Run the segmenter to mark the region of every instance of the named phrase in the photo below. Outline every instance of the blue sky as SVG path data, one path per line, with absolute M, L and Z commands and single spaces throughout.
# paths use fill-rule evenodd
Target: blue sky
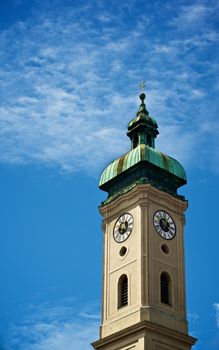
M 194 350 L 214 350 L 219 348 L 219 306 L 218 249 L 219 143 L 219 121 L 218 117 L 219 97 L 218 22 L 219 0 L 201 1 L 150 1 L 132 0 L 119 2 L 102 0 L 84 1 L 57 0 L 49 1 L 1 0 L 0 5 L 0 139 L 0 230 L 1 234 L 0 263 L 1 296 L 0 301 L 0 350 L 68 350 L 72 349 L 89 350 L 89 342 L 97 339 L 101 302 L 101 223 L 97 205 L 107 196 L 98 190 L 98 180 L 102 170 L 109 162 L 130 149 L 129 141 L 126 135 L 127 123 L 134 117 L 138 107 L 139 82 L 146 80 L 147 104 L 149 112 L 158 122 L 160 134 L 155 147 L 184 163 L 189 182 L 181 191 L 189 200 L 185 238 L 187 295 L 187 306 L 190 334 L 200 339 Z

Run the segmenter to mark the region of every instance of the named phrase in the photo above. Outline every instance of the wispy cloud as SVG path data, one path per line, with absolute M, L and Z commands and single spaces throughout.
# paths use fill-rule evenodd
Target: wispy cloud
M 156 28 L 152 31 L 149 25 L 153 18 L 143 21 L 145 15 L 139 12 L 137 16 L 130 16 L 130 8 L 135 11 L 131 1 L 128 7 L 120 4 L 118 12 L 113 9 L 103 10 L 101 3 L 93 2 L 80 7 L 75 6 L 60 8 L 59 13 L 52 9 L 40 10 L 25 22 L 20 22 L 1 33 L 0 77 L 1 81 L 0 116 L 0 161 L 15 164 L 31 163 L 57 167 L 65 171 L 83 171 L 94 173 L 108 162 L 128 149 L 128 140 L 125 136 L 127 122 L 134 116 L 138 105 L 136 96 L 138 83 L 143 78 L 147 79 L 149 109 L 160 125 L 159 147 L 164 151 L 188 164 L 203 144 L 204 135 L 201 124 L 214 120 L 218 104 L 215 92 L 217 83 L 214 77 L 218 75 L 219 67 L 211 54 L 213 47 L 215 52 L 218 41 L 218 35 L 206 18 L 214 15 L 213 6 L 201 4 L 187 7 L 178 7 L 175 19 L 170 22 L 171 12 L 168 13 L 166 24 L 168 28 L 164 36 L 157 35 Z M 192 26 L 196 17 L 206 23 L 205 30 L 191 34 L 187 37 L 174 31 L 182 22 Z M 207 100 L 209 91 L 211 92 L 211 101 Z
M 207 25 L 208 26 L 215 17 L 214 15 L 217 11 L 219 7 L 218 1 L 217 0 L 215 1 L 210 1 L 207 3 L 203 1 L 195 2 L 188 5 L 182 5 L 184 6 L 178 8 L 177 13 L 174 19 L 172 19 L 171 24 L 177 27 L 177 29 L 181 31 L 197 30 L 203 30 L 204 32 L 203 24 Z
M 177 16 L 172 20 L 172 24 L 175 25 L 178 29 L 182 30 L 193 28 L 199 26 L 205 19 L 210 9 L 205 5 L 204 4 L 200 4 L 196 3 L 198 4 L 194 4 L 187 6 L 183 6 L 180 10 Z
M 214 307 L 216 312 L 216 323 L 219 328 L 219 303 L 214 303 Z
M 87 313 L 80 312 L 79 308 L 75 306 L 75 300 L 67 299 L 55 304 L 50 303 L 46 303 L 35 305 L 31 305 L 26 311 L 26 318 L 18 324 L 13 326 L 10 333 L 11 338 L 7 345 L 7 349 L 38 350 L 69 350 L 75 349 L 86 350 L 91 349 L 90 343 L 98 338 L 98 330 L 99 318 L 91 312 L 95 311 L 89 305 L 82 307 L 87 309 Z
M 188 319 L 190 323 L 195 323 L 199 320 L 200 316 L 196 313 L 190 313 L 189 311 L 188 315 Z

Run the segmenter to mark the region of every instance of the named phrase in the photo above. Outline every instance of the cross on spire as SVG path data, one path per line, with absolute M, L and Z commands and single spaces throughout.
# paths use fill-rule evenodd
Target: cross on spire
M 139 87 L 141 92 L 144 92 L 145 85 L 145 81 L 144 80 L 140 83 Z

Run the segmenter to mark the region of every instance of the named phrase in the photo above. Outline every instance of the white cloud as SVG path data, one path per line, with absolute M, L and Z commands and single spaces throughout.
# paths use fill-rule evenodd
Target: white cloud
M 190 313 L 189 311 L 188 315 L 188 319 L 189 323 L 195 323 L 199 320 L 200 316 L 196 313 Z
M 214 307 L 216 312 L 216 323 L 219 328 L 219 303 L 214 303 Z
M 0 77 L 1 81 L 0 132 L 0 162 L 23 164 L 30 163 L 57 167 L 64 171 L 84 171 L 94 174 L 107 163 L 128 150 L 129 141 L 125 135 L 127 122 L 135 115 L 138 105 L 136 96 L 139 83 L 143 78 L 147 80 L 148 97 L 147 102 L 151 113 L 158 121 L 160 133 L 158 144 L 161 150 L 189 164 L 196 151 L 201 148 L 202 138 L 201 125 L 207 121 L 211 123 L 215 116 L 206 113 L 214 102 L 207 99 L 207 92 L 217 86 L 212 77 L 217 76 L 219 67 L 206 59 L 200 60 L 201 51 L 205 46 L 205 55 L 211 51 L 218 39 L 216 32 L 206 25 L 204 33 L 196 33 L 188 38 L 183 38 L 175 34 L 174 39 L 170 28 L 165 38 L 148 35 L 148 18 L 144 26 L 138 24 L 127 27 L 122 19 L 127 8 L 121 8 L 119 13 L 115 14 L 102 10 L 99 3 L 96 9 L 96 17 L 86 15 L 92 8 L 91 4 L 81 7 L 72 6 L 67 9 L 62 8 L 59 14 L 53 12 L 39 13 L 27 21 L 18 23 L 8 30 L 1 33 Z M 198 13 L 203 19 L 210 10 L 204 5 L 189 8 L 182 7 L 177 23 L 187 16 L 187 23 Z M 217 106 L 216 97 L 214 101 Z
M 182 6 L 179 11 L 177 16 L 170 22 L 180 30 L 186 30 L 200 28 L 205 21 L 207 20 L 209 15 L 216 10 L 217 6 L 216 4 L 216 8 L 212 1 L 207 6 L 203 3 L 199 2 L 200 3 L 196 3 L 186 6 Z
M 7 346 L 10 350 L 14 348 L 15 346 L 23 350 L 70 350 L 75 349 L 86 350 L 91 349 L 90 343 L 98 338 L 99 316 L 93 313 L 93 306 L 85 305 L 82 310 L 86 308 L 87 312 L 81 312 L 76 305 L 76 301 L 71 299 L 65 299 L 56 304 L 46 303 L 31 306 L 26 311 L 26 318 L 11 329 L 11 338 Z
M 100 319 L 100 315 L 98 314 L 90 314 L 83 312 L 82 313 L 81 311 L 80 316 L 88 319 L 99 320 Z

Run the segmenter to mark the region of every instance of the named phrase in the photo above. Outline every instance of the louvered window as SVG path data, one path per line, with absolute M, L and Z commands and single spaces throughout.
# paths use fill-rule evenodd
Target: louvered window
M 120 308 L 124 306 L 128 305 L 128 279 L 126 275 L 122 275 L 119 280 L 118 285 L 118 308 Z
M 161 298 L 161 302 L 167 304 L 171 304 L 171 298 L 170 291 L 171 293 L 170 287 L 171 289 L 171 283 L 169 275 L 166 273 L 162 273 L 160 279 L 160 286 Z

